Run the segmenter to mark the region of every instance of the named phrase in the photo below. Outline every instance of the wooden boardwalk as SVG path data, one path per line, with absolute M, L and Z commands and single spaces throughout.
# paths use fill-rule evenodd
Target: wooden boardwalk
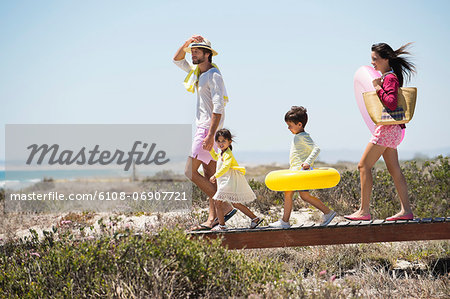
M 192 237 L 201 237 L 210 239 L 223 238 L 222 244 L 230 249 L 243 249 L 287 247 L 344 244 L 386 242 L 430 240 L 446 240 L 450 239 L 450 217 L 444 218 L 427 218 L 404 221 L 387 221 L 383 220 L 361 221 L 348 221 L 336 223 L 323 227 L 314 224 L 310 225 L 304 225 L 287 229 L 275 229 L 267 227 L 263 227 L 255 229 L 230 229 L 225 232 L 221 232 L 203 231 L 190 233 Z

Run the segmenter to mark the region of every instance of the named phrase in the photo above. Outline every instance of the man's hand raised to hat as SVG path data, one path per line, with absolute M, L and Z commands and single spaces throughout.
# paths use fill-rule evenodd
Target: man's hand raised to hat
M 198 35 L 193 35 L 188 39 L 183 43 L 183 44 L 177 51 L 175 54 L 173 59 L 176 61 L 179 61 L 185 58 L 185 57 L 186 51 L 185 53 L 184 48 L 188 47 L 191 43 L 199 43 L 204 41 L 204 39 L 202 36 Z
M 204 40 L 204 38 L 202 36 L 198 35 L 192 35 L 194 36 L 190 36 L 192 37 L 188 40 L 189 44 L 196 42 L 203 42 Z

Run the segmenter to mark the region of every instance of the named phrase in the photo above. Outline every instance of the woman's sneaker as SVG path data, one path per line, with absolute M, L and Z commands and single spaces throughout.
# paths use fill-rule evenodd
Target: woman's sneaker
M 286 229 L 290 228 L 291 226 L 289 222 L 286 222 L 281 219 L 277 221 L 269 224 L 269 227 L 273 228 L 277 228 Z
M 329 224 L 333 219 L 336 215 L 336 212 L 334 211 L 330 211 L 330 213 L 326 214 L 323 215 L 322 218 L 323 219 L 321 224 L 319 225 L 324 226 L 325 226 Z

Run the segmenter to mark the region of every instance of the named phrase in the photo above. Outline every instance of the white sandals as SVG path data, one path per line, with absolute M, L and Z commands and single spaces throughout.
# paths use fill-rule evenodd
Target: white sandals
M 227 230 L 227 226 L 225 225 L 223 225 L 223 226 L 219 224 L 220 225 L 218 225 L 213 228 L 212 227 L 212 231 L 225 231 Z

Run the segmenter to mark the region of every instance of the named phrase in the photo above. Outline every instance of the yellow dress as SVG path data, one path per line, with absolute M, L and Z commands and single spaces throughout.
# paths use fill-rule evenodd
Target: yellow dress
M 256 196 L 249 185 L 245 177 L 245 168 L 239 166 L 233 155 L 231 150 L 229 148 L 221 155 L 216 153 L 213 148 L 210 152 L 211 156 L 217 161 L 216 171 L 215 176 L 217 180 L 217 192 L 212 199 L 234 203 L 247 203 L 256 199 Z

